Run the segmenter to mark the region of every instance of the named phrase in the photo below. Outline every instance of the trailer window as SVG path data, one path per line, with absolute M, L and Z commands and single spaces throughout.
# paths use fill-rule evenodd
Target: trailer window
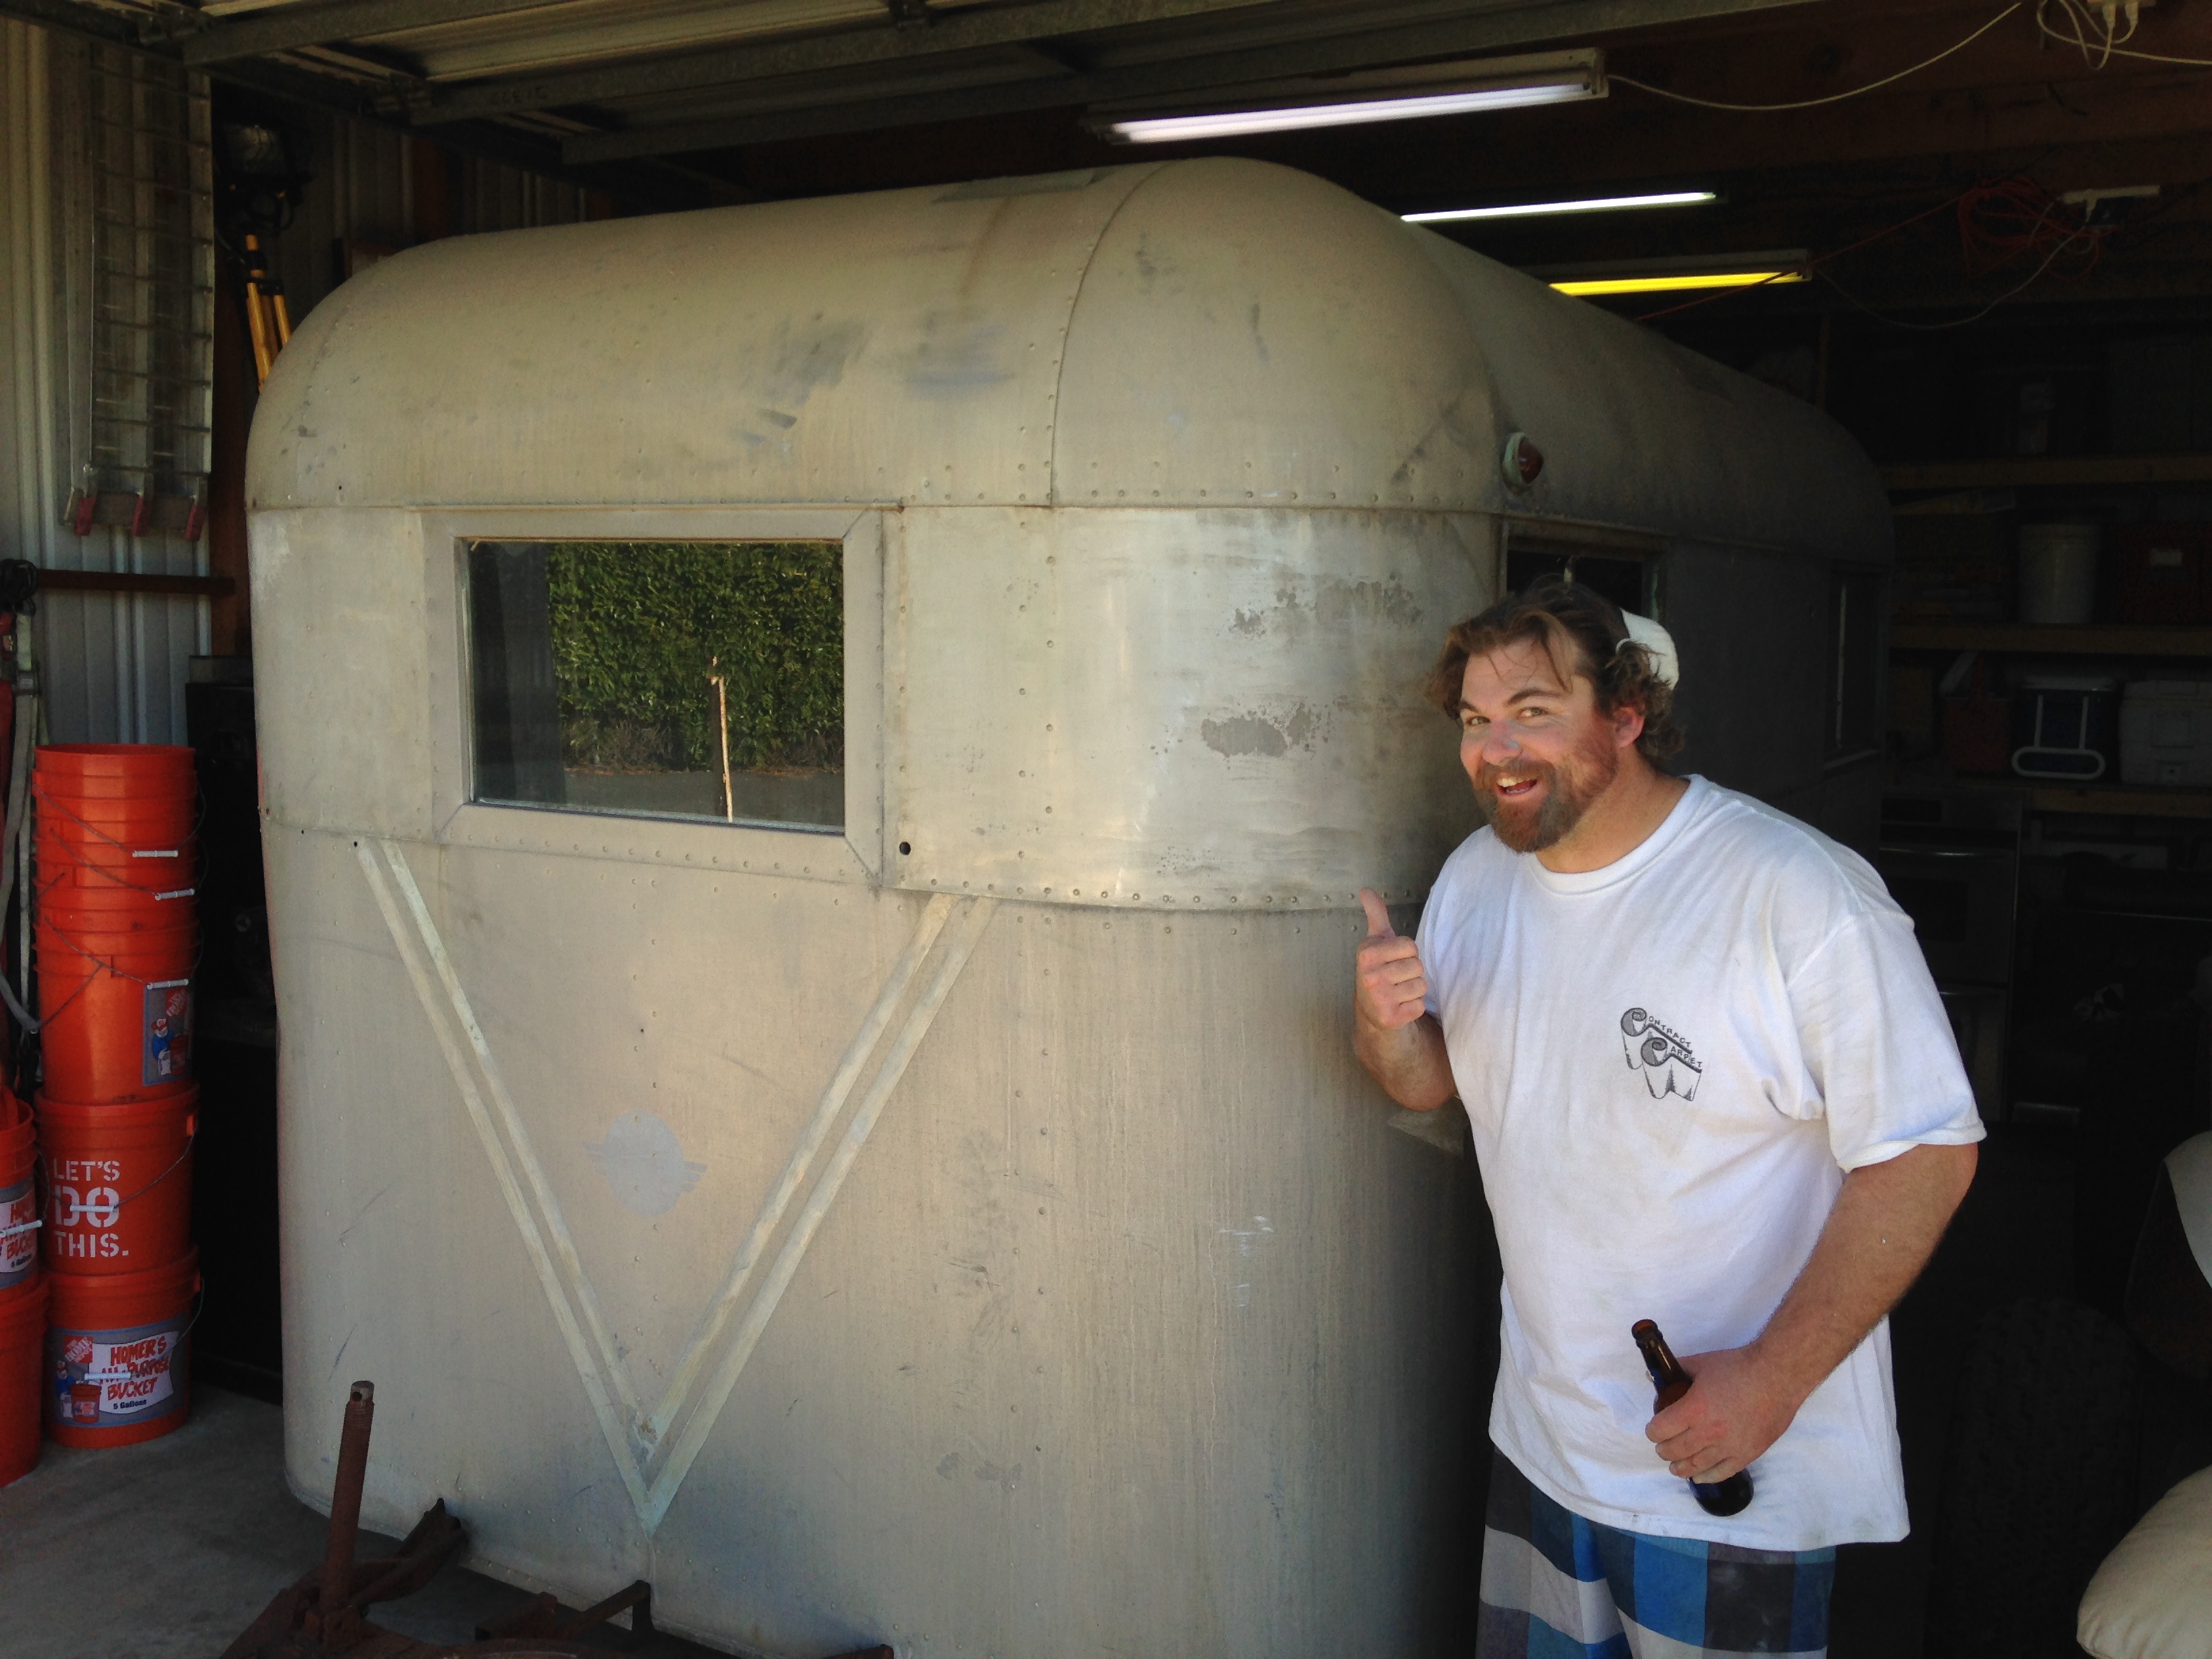
M 1881 635 L 1881 575 L 1878 570 L 1838 567 L 1831 573 L 1826 757 L 1832 764 L 1863 757 L 1879 747 L 1881 731 L 1881 675 L 1886 659 L 1886 644 Z
M 1640 554 L 1609 548 L 1583 549 L 1516 534 L 1508 546 L 1505 578 L 1507 591 L 1519 594 L 1541 577 L 1559 576 L 1589 587 L 1626 611 L 1655 616 L 1654 562 Z
M 476 541 L 465 546 L 475 799 L 586 811 L 834 829 L 844 824 L 842 545 L 835 542 L 635 543 Z

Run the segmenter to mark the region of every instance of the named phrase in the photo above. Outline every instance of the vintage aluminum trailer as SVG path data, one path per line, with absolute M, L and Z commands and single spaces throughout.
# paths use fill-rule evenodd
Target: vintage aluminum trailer
M 1448 727 L 1415 690 L 1446 624 L 1494 597 L 1511 557 L 1563 550 L 1636 562 L 1681 647 L 1698 765 L 1845 832 L 1872 817 L 1871 772 L 1840 772 L 1820 713 L 1837 584 L 1888 558 L 1887 503 L 1862 453 L 1815 410 L 1291 170 L 1201 160 L 464 238 L 414 249 L 344 284 L 304 322 L 265 390 L 251 447 L 252 586 L 272 933 L 280 994 L 287 1420 L 295 1486 L 328 1505 L 327 1425 L 362 1374 L 394 1398 L 368 1471 L 365 1522 L 398 1528 L 441 1496 L 468 1522 L 479 1566 L 583 1602 L 645 1577 L 660 1623 L 738 1650 L 799 1656 L 885 1640 L 915 1656 L 1376 1655 L 1448 1650 L 1477 1538 L 1455 1479 L 1480 1443 L 1489 1380 L 1468 1359 L 1492 1319 L 1461 1265 L 1479 1214 L 1458 1163 L 1401 1133 L 1347 1052 L 1348 959 L 1364 883 L 1409 906 L 1472 818 Z M 842 611 L 843 766 L 780 823 L 593 810 L 556 752 L 525 764 L 524 704 L 546 709 L 544 571 L 575 544 L 801 544 L 830 550 Z M 500 606 L 537 606 L 538 635 L 501 635 Z M 1501 461 L 1518 434 L 1544 458 L 1533 480 Z

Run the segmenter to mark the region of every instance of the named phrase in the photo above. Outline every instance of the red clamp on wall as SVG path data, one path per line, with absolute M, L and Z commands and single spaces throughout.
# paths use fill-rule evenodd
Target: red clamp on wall
M 98 504 L 97 491 L 81 490 L 76 493 L 73 501 L 70 523 L 75 534 L 81 538 L 88 535 L 94 524 Z
M 205 526 L 207 515 L 203 495 L 196 494 L 188 508 L 182 538 L 189 543 L 198 543 Z
M 135 538 L 143 538 L 148 534 L 151 526 L 153 513 L 153 501 L 151 495 L 143 491 L 137 496 L 130 525 L 130 533 Z

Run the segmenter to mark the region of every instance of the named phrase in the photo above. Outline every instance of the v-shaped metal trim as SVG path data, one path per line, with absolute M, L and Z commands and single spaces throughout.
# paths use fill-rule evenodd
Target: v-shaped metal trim
M 882 1111 L 995 912 L 995 898 L 931 898 L 824 1090 L 673 1370 L 667 1388 L 648 1413 L 642 1405 L 532 1142 L 399 844 L 389 839 L 355 843 L 365 876 L 485 1152 L 631 1501 L 648 1534 L 658 1528 Z M 844 1109 L 902 1004 L 907 1012 L 848 1116 Z M 785 1219 L 841 1118 L 846 1126 L 788 1228 Z M 937 964 L 918 996 L 908 995 L 933 951 Z M 780 1232 L 782 1239 L 757 1289 L 753 1276 Z

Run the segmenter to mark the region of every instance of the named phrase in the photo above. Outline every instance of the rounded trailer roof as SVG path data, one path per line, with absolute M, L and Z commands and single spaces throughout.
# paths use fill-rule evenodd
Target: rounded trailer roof
M 319 305 L 277 362 L 253 426 L 248 490 L 254 507 L 842 502 L 1397 508 L 1492 511 L 1863 557 L 1887 553 L 1887 506 L 1869 463 L 1841 428 L 1807 405 L 1419 228 L 1314 177 L 1258 161 L 1197 160 L 456 238 L 384 260 Z M 1533 489 L 1508 493 L 1498 459 L 1511 431 L 1526 430 L 1547 459 Z

